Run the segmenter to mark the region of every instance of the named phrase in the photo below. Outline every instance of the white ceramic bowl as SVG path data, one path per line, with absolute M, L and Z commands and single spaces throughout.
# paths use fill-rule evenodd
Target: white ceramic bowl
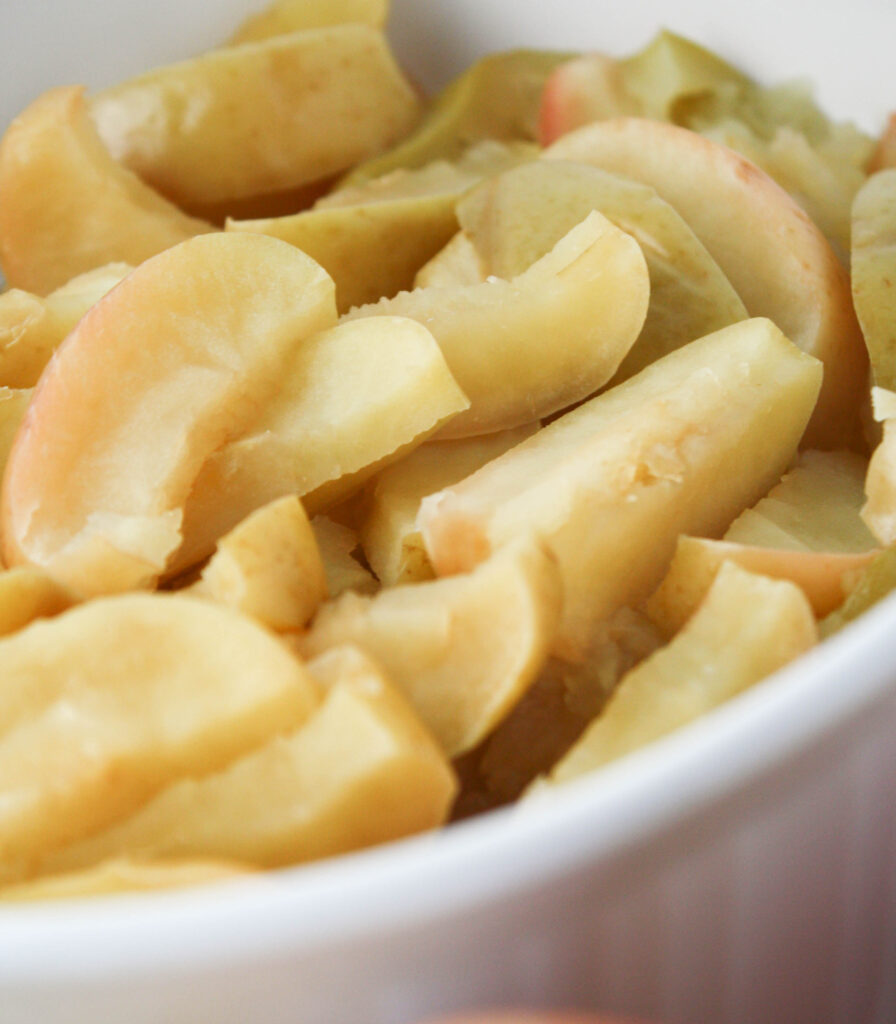
M 0 1019 L 6 1024 L 247 1024 L 407 1024 L 435 1012 L 506 1003 L 603 1008 L 683 1024 L 885 1024 L 896 1017 L 896 597 L 829 643 L 695 725 L 537 804 L 497 813 L 427 837 L 248 882 L 173 894 L 0 911 Z M 896 96 L 892 53 L 896 8 L 889 0 L 815 3 L 760 0 L 738 5 L 682 0 L 673 7 L 659 1 L 555 0 L 549 4 L 514 0 L 395 0 L 393 37 L 413 73 L 433 85 L 481 52 L 517 44 L 629 51 L 664 22 L 720 50 L 764 78 L 810 77 L 828 108 L 876 130 Z M 37 90 L 66 81 L 102 85 L 156 62 L 188 55 L 223 38 L 251 0 L 161 0 L 138 6 L 112 0 L 4 0 L 2 12 L 0 128 Z

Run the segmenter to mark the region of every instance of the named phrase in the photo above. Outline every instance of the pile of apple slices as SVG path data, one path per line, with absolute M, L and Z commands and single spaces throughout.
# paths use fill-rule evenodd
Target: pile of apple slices
M 763 89 L 707 51 L 667 33 L 632 59 L 519 52 L 487 57 L 426 108 L 396 66 L 383 35 L 384 0 L 280 0 L 242 26 L 227 46 L 94 95 L 65 86 L 36 99 L 0 141 L 0 264 L 12 289 L 0 295 L 0 523 L 0 896 L 34 899 L 219 880 L 397 839 L 585 773 L 679 727 L 787 664 L 896 584 L 896 312 L 888 283 L 896 272 L 896 180 L 885 135 L 866 175 L 871 140 L 828 122 L 805 97 Z

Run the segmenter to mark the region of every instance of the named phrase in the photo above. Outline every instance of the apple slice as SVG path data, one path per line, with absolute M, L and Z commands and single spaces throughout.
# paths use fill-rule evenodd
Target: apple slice
M 454 207 L 462 194 L 486 174 L 495 173 L 532 157 L 529 147 L 516 148 L 493 143 L 474 147 L 465 158 L 452 164 L 442 160 L 416 170 L 399 170 L 356 187 L 342 189 L 322 198 L 313 208 L 290 216 L 240 221 L 228 220 L 227 230 L 251 231 L 272 235 L 298 247 L 320 263 L 335 280 L 338 306 L 341 312 L 413 287 L 415 273 L 447 243 L 458 228 Z
M 264 9 L 246 19 L 231 39 L 229 45 L 236 45 L 264 40 L 274 36 L 312 29 L 350 23 L 362 23 L 382 30 L 387 19 L 389 8 L 389 0 L 275 0 Z
M 360 534 L 366 557 L 381 583 L 391 585 L 433 577 L 416 523 L 421 501 L 428 495 L 456 483 L 533 434 L 541 424 L 535 423 L 514 429 L 467 439 L 427 443 L 379 474 L 371 486 L 366 504 L 366 514 Z
M 25 883 L 0 889 L 0 903 L 70 900 L 125 893 L 144 892 L 190 887 L 239 879 L 255 873 L 255 868 L 233 862 L 202 859 L 153 861 L 142 858 L 115 858 L 84 870 L 41 878 Z
M 752 316 L 768 316 L 798 346 L 824 363 L 825 373 L 822 392 L 805 441 L 808 447 L 836 448 L 850 444 L 858 430 L 858 412 L 866 386 L 867 360 L 851 301 L 848 276 L 820 231 L 784 190 L 753 165 L 730 150 L 686 130 L 657 122 L 625 118 L 590 125 L 563 137 L 546 151 L 546 158 L 586 162 L 653 186 L 659 195 L 677 209 L 709 251 L 737 291 Z
M 257 235 L 218 234 L 196 237 L 147 261 L 87 312 L 42 376 L 10 456 L 1 497 L 7 564 L 34 563 L 80 595 L 114 592 L 152 583 L 179 545 L 182 508 L 198 471 L 212 453 L 244 430 L 279 384 L 286 367 L 306 338 L 336 319 L 332 280 L 309 258 L 283 242 Z
M 815 403 L 822 374 L 822 365 L 793 346 L 769 320 L 755 319 L 735 324 L 675 351 L 622 384 L 569 412 L 462 482 L 425 499 L 418 520 L 432 564 L 440 575 L 468 571 L 510 539 L 539 535 L 558 558 L 564 587 L 563 619 L 553 652 L 571 661 L 582 661 L 595 625 L 621 607 L 643 600 L 662 578 L 681 532 L 721 534 L 742 509 L 756 501 L 780 476 L 793 455 Z
M 623 678 L 604 711 L 549 774 L 549 783 L 562 783 L 594 770 L 689 723 L 789 663 L 814 645 L 818 636 L 812 612 L 801 590 L 790 582 L 768 580 L 727 562 L 719 572 L 703 604 L 679 635 Z
M 28 566 L 22 566 L 7 570 L 0 570 L 0 636 L 5 636 L 16 632 L 36 619 L 52 617 L 66 610 L 75 603 L 73 596 L 40 569 Z
M 189 589 L 191 593 L 218 601 L 277 631 L 296 630 L 305 626 L 328 593 L 324 567 L 313 530 L 299 499 L 294 496 L 287 496 L 258 509 L 220 540 L 215 553 L 203 570 L 199 581 Z
M 590 395 L 612 376 L 642 328 L 648 303 L 649 283 L 645 260 L 636 241 L 593 211 L 548 253 L 512 281 L 494 280 L 461 289 L 424 288 L 351 311 L 344 320 L 391 315 L 407 316 L 426 324 L 439 344 L 450 368 L 471 403 L 470 409 L 454 418 L 438 435 L 443 439 L 488 433 L 525 424 L 548 415 Z
M 467 147 L 484 139 L 504 141 L 535 141 L 538 110 L 542 89 L 548 75 L 570 55 L 526 49 L 495 54 L 479 60 L 453 81 L 438 95 L 414 132 L 392 149 L 359 165 L 344 180 L 344 184 L 356 184 L 401 168 L 419 167 L 438 159 L 453 159 L 461 155 Z
M 116 263 L 85 272 L 43 298 L 19 289 L 12 289 L 0 295 L 0 383 L 11 388 L 31 388 L 36 384 L 51 355 L 91 306 L 123 279 L 132 268 L 128 264 Z
M 5 387 L 0 387 L 0 475 L 4 470 L 17 435 L 20 429 L 33 394 L 33 388 L 17 389 Z
M 299 495 L 311 516 L 361 488 L 378 470 L 422 442 L 443 423 L 468 406 L 430 332 L 419 323 L 405 318 L 384 317 L 340 324 L 305 341 L 278 383 L 278 391 L 233 442 L 218 447 L 196 478 L 184 515 L 184 543 L 169 571 L 178 572 L 207 556 L 218 538 L 255 509 L 285 494 Z M 263 238 L 241 233 L 226 237 Z
M 360 540 L 355 530 L 324 515 L 316 515 L 311 523 L 324 567 L 328 597 L 335 598 L 348 589 L 367 594 L 376 592 L 379 588 L 377 580 L 353 555 L 360 547 Z
M 284 729 L 298 727 L 318 704 L 318 688 L 299 663 L 275 637 L 239 614 L 204 601 L 171 595 L 126 595 L 88 603 L 0 641 L 4 683 L 0 690 L 0 846 L 0 878 L 23 881 L 52 850 L 92 834 L 131 812 L 182 775 L 198 777 L 218 769 Z
M 308 633 L 296 639 L 301 654 L 311 658 L 342 644 L 356 644 L 382 666 L 451 758 L 475 746 L 505 717 L 534 680 L 545 660 L 559 616 L 561 598 L 555 562 L 538 543 L 510 545 L 466 576 L 387 588 L 369 599 L 351 593 L 322 606 Z
M 508 279 L 519 275 L 594 209 L 637 240 L 645 257 L 650 277 L 650 301 L 643 329 L 612 380 L 618 383 L 679 346 L 747 317 L 746 309 L 724 274 L 679 214 L 649 187 L 608 173 L 590 165 L 541 160 L 494 176 L 467 194 L 456 208 L 459 222 L 479 254 L 485 274 Z
M 262 42 L 212 51 L 192 60 L 162 68 L 96 94 L 90 107 L 100 135 L 113 156 L 169 198 L 185 206 L 277 192 L 334 175 L 398 140 L 418 122 L 421 103 L 395 64 L 382 33 L 366 25 L 348 24 L 273 37 Z
M 622 63 L 611 56 L 599 53 L 591 53 L 573 58 L 557 67 L 546 80 L 540 104 L 537 137 L 542 146 L 548 146 L 567 133 L 592 122 L 623 116 L 639 116 L 643 114 L 640 102 L 628 93 L 624 80 Z
M 863 570 L 847 598 L 839 608 L 819 623 L 822 639 L 832 635 L 864 613 L 896 589 L 896 548 L 887 548 L 877 554 L 869 565 Z
M 437 827 L 445 821 L 456 786 L 451 766 L 403 699 L 378 668 L 357 650 L 341 647 L 308 666 L 321 683 L 325 692 L 318 710 L 297 730 L 278 736 L 212 775 L 178 781 L 121 823 L 62 852 L 47 865 L 51 870 L 70 869 L 113 856 L 226 858 L 273 867 L 339 854 Z
M 856 195 L 852 213 L 852 292 L 856 310 L 868 350 L 875 384 L 890 390 L 896 390 L 896 288 L 892 285 L 896 277 L 896 168 L 875 173 Z
M 65 87 L 46 92 L 13 121 L 0 144 L 0 263 L 9 285 L 44 295 L 83 272 L 117 260 L 134 265 L 194 235 L 211 230 L 211 225 L 187 216 L 111 159 L 90 120 L 81 87 Z
M 896 547 L 896 419 L 891 418 L 884 421 L 882 441 L 876 449 L 871 459 L 866 480 L 866 488 L 868 499 L 862 510 L 862 519 L 883 547 Z
M 873 174 L 878 171 L 890 168 L 896 168 L 896 113 L 892 113 L 889 118 L 867 167 L 869 174 Z

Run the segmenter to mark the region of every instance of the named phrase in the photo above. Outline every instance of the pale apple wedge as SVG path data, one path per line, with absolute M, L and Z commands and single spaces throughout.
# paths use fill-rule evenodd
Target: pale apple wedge
M 21 566 L 7 570 L 0 570 L 0 636 L 5 636 L 16 632 L 38 618 L 50 618 L 70 608 L 75 602 L 73 595 L 66 590 L 40 569 L 28 566 Z
M 541 424 L 535 423 L 514 429 L 467 439 L 427 443 L 379 474 L 371 485 L 366 505 L 366 514 L 360 533 L 365 555 L 378 578 L 384 585 L 413 582 L 422 571 L 424 579 L 433 575 L 415 522 L 423 497 L 458 482 L 533 434 Z
M 799 588 L 789 582 L 768 580 L 727 562 L 720 571 L 703 604 L 675 640 L 648 658 L 623 679 L 604 710 L 548 776 L 549 783 L 562 783 L 596 769 L 683 726 L 788 664 L 815 644 L 817 632 L 811 609 Z
M 318 687 L 280 641 L 239 614 L 204 601 L 172 595 L 127 595 L 90 602 L 0 641 L 4 683 L 0 690 L 0 789 L 5 794 L 0 811 L 0 877 L 12 882 L 32 875 L 35 863 L 57 848 L 87 836 L 126 815 L 182 775 L 199 776 L 216 770 L 281 731 L 302 724 L 318 704 Z
M 548 652 L 559 617 L 561 597 L 556 563 L 537 542 L 508 546 L 468 575 L 389 588 L 370 598 L 349 594 L 322 606 L 308 633 L 296 638 L 301 654 L 312 658 L 342 644 L 356 644 L 383 667 L 451 758 L 477 745 L 510 711 L 536 677 Z
M 867 501 L 862 510 L 862 519 L 883 547 L 896 547 L 896 419 L 891 418 L 884 421 L 882 440 L 872 455 L 865 484 L 867 495 Z
M 167 558 L 179 547 L 182 508 L 197 474 L 211 454 L 247 427 L 281 382 L 285 369 L 307 337 L 335 321 L 333 283 L 318 265 L 294 248 L 264 236 L 216 234 L 194 238 L 145 262 L 87 312 L 42 376 L 10 455 L 2 493 L 4 555 L 8 564 L 32 562 L 81 595 L 115 592 L 151 583 L 165 569 Z
M 81 87 L 65 87 L 43 94 L 12 123 L 0 143 L 0 265 L 9 285 L 44 295 L 84 272 L 117 260 L 134 265 L 186 239 L 212 229 L 210 224 L 187 216 L 120 165 L 107 153 L 89 117 Z
M 94 95 L 90 108 L 100 135 L 113 156 L 169 198 L 184 206 L 279 192 L 334 175 L 397 141 L 418 122 L 421 102 L 396 65 L 382 33 L 366 25 L 348 24 L 273 37 L 264 41 L 212 51 L 192 60 L 161 68 Z
M 0 387 L 0 479 L 8 460 L 17 435 L 20 429 L 33 394 L 33 389 L 28 388 L 20 389 L 5 387 Z
M 462 287 L 480 284 L 488 278 L 482 259 L 469 236 L 460 231 L 430 260 L 417 273 L 414 283 L 415 288 L 443 287 L 447 288 Z
M 285 496 L 251 514 L 218 542 L 216 552 L 202 571 L 200 579 L 189 591 L 193 594 L 218 601 L 277 631 L 297 630 L 305 626 L 327 595 L 327 584 L 324 567 L 313 530 L 299 499 L 294 496 Z
M 358 23 L 381 29 L 385 26 L 389 10 L 389 0 L 275 0 L 259 12 L 252 15 L 243 22 L 230 40 L 230 45 L 257 42 L 278 35 L 341 24 Z
M 472 404 L 439 432 L 442 439 L 488 433 L 530 423 L 589 396 L 611 378 L 641 330 L 648 305 L 649 282 L 646 264 L 637 242 L 594 211 L 568 233 L 548 253 L 512 281 L 492 280 L 462 289 L 423 288 L 354 310 L 344 320 L 390 315 L 407 316 L 426 324 L 437 340 L 450 369 Z
M 0 903 L 40 902 L 91 898 L 101 896 L 184 888 L 236 880 L 257 874 L 257 869 L 250 865 L 220 860 L 203 859 L 161 860 L 155 861 L 144 858 L 114 858 L 79 871 L 43 877 L 32 881 L 0 889 Z
M 445 821 L 457 784 L 445 756 L 383 673 L 359 651 L 342 647 L 308 665 L 325 692 L 318 710 L 297 730 L 282 734 L 213 775 L 177 782 L 120 824 L 64 851 L 47 863 L 53 871 L 84 865 L 109 856 L 195 857 L 235 859 L 271 868 L 342 853 L 434 828 Z
M 836 448 L 852 443 L 857 432 L 858 413 L 866 384 L 867 358 L 851 302 L 848 276 L 822 234 L 790 196 L 758 168 L 732 151 L 684 129 L 652 121 L 624 118 L 590 125 L 563 137 L 546 151 L 546 158 L 586 162 L 650 185 L 683 216 L 734 286 L 752 316 L 768 316 L 795 344 L 824 363 L 825 372 L 821 395 L 805 439 L 808 447 Z
M 822 372 L 821 364 L 792 345 L 768 319 L 753 319 L 730 326 L 673 352 L 624 383 L 569 412 L 459 484 L 424 499 L 418 520 L 432 564 L 440 575 L 467 571 L 510 539 L 539 535 L 558 558 L 564 589 L 563 619 L 553 652 L 572 661 L 582 660 L 595 625 L 619 608 L 643 600 L 663 577 L 680 532 L 720 535 L 740 511 L 756 501 L 777 480 L 793 456 L 817 398 Z
M 896 390 L 896 263 L 896 168 L 874 174 L 856 195 L 852 211 L 852 292 L 856 310 L 868 350 L 875 384 L 890 390 Z
M 81 274 L 44 298 L 19 289 L 12 289 L 0 295 L 0 385 L 13 388 L 33 388 L 52 354 L 91 306 L 123 279 L 132 268 L 128 264 L 114 263 Z
M 367 594 L 376 592 L 380 587 L 376 579 L 353 555 L 360 547 L 360 539 L 353 529 L 324 515 L 316 515 L 311 522 L 324 568 L 328 595 L 333 599 L 348 589 Z
M 311 516 L 361 488 L 379 469 L 423 441 L 443 423 L 470 405 L 455 381 L 436 342 L 425 326 L 405 318 L 389 317 L 342 323 L 307 340 L 292 358 L 275 394 L 235 440 L 218 448 L 195 479 L 184 516 L 182 547 L 170 569 L 176 573 L 206 556 L 218 538 L 256 508 L 286 494 L 298 495 Z M 263 237 L 236 233 L 230 237 Z
M 613 383 L 623 380 L 679 346 L 748 317 L 747 311 L 731 284 L 680 215 L 651 188 L 603 171 L 592 165 L 542 160 L 498 174 L 471 191 L 457 205 L 458 220 L 480 256 L 485 274 L 507 279 L 514 278 L 542 256 L 594 209 L 637 240 L 646 260 L 650 278 L 650 301 L 642 331 L 613 378 Z
M 485 175 L 495 173 L 532 157 L 529 147 L 510 147 L 493 143 L 473 148 L 465 158 L 452 164 L 442 160 L 416 170 L 400 170 L 360 186 L 338 190 L 322 198 L 313 208 L 290 216 L 250 220 L 227 220 L 227 230 L 253 231 L 274 236 L 297 246 L 321 264 L 335 280 L 338 306 L 341 312 L 412 288 L 417 271 L 445 246 L 458 229 L 455 206 L 461 195 Z
M 841 607 L 828 616 L 819 623 L 820 633 L 823 638 L 832 635 L 864 613 L 896 589 L 896 547 L 891 547 L 879 552 L 871 563 L 864 569 L 855 585 Z
M 547 76 L 570 55 L 529 50 L 518 50 L 495 54 L 479 60 L 447 86 L 436 98 L 415 130 L 395 147 L 359 165 L 344 179 L 344 184 L 355 184 L 384 175 L 399 168 L 415 168 L 440 159 L 456 159 L 470 146 L 485 139 L 504 141 L 535 141 L 541 92 Z
M 622 116 L 638 116 L 644 114 L 640 104 L 626 89 L 623 74 L 623 66 L 618 59 L 602 53 L 589 53 L 570 59 L 555 69 L 545 83 L 540 104 L 537 137 L 542 146 L 548 146 L 567 133 L 590 123 Z

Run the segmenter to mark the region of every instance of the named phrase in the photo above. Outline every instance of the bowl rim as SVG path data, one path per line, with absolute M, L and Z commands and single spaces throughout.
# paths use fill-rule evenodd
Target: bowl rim
M 788 666 L 686 727 L 542 798 L 503 808 L 442 830 L 328 860 L 192 889 L 38 904 L 0 904 L 0 985 L 41 986 L 165 973 L 171 975 L 259 960 L 275 951 L 295 956 L 449 919 L 552 882 L 588 864 L 595 868 L 632 846 L 655 840 L 684 820 L 748 788 L 751 783 L 812 748 L 879 703 L 896 697 L 896 594 L 891 594 L 868 612 Z

